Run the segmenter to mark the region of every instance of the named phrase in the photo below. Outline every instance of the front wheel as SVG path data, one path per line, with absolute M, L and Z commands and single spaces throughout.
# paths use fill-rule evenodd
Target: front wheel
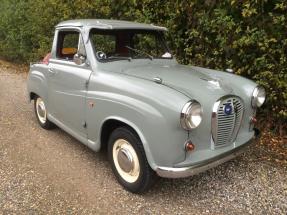
M 109 160 L 112 166 L 112 169 L 119 183 L 127 190 L 134 193 L 142 193 L 146 191 L 153 185 L 156 180 L 157 176 L 155 172 L 151 169 L 147 161 L 143 147 L 142 143 L 136 134 L 130 129 L 125 127 L 121 127 L 113 131 L 109 139 L 108 148 L 108 154 Z
M 34 107 L 36 116 L 39 123 L 41 127 L 48 130 L 53 128 L 56 126 L 53 123 L 48 120 L 47 115 L 47 111 L 46 106 L 43 99 L 42 98 L 37 96 L 34 100 Z

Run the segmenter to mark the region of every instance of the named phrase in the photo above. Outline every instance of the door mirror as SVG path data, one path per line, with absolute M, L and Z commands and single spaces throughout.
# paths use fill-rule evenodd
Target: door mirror
M 73 58 L 74 63 L 78 64 L 76 65 L 81 65 L 85 63 L 86 59 L 86 57 L 85 56 L 78 53 L 76 53 Z

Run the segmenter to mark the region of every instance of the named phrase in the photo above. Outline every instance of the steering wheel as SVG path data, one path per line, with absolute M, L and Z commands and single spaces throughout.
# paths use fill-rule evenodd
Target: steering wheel
M 100 59 L 106 59 L 107 57 L 107 55 L 102 51 L 97 51 L 96 54 L 97 58 Z

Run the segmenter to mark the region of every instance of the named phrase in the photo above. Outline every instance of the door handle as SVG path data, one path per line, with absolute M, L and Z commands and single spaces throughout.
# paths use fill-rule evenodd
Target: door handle
M 57 73 L 54 69 L 50 68 L 49 67 L 48 72 L 52 75 L 58 74 Z

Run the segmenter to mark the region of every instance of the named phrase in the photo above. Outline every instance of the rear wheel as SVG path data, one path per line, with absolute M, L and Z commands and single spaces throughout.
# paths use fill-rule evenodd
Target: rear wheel
M 36 116 L 39 123 L 41 127 L 48 130 L 53 128 L 56 126 L 53 123 L 48 120 L 47 115 L 47 111 L 46 106 L 43 99 L 41 97 L 37 96 L 34 100 L 34 107 Z
M 112 166 L 112 169 L 119 183 L 127 190 L 134 193 L 142 193 L 146 191 L 153 185 L 156 180 L 157 176 L 155 172 L 151 169 L 147 161 L 144 149 L 142 144 L 140 140 L 137 135 L 130 129 L 125 127 L 121 127 L 113 131 L 110 137 L 108 145 L 108 152 L 109 160 Z

